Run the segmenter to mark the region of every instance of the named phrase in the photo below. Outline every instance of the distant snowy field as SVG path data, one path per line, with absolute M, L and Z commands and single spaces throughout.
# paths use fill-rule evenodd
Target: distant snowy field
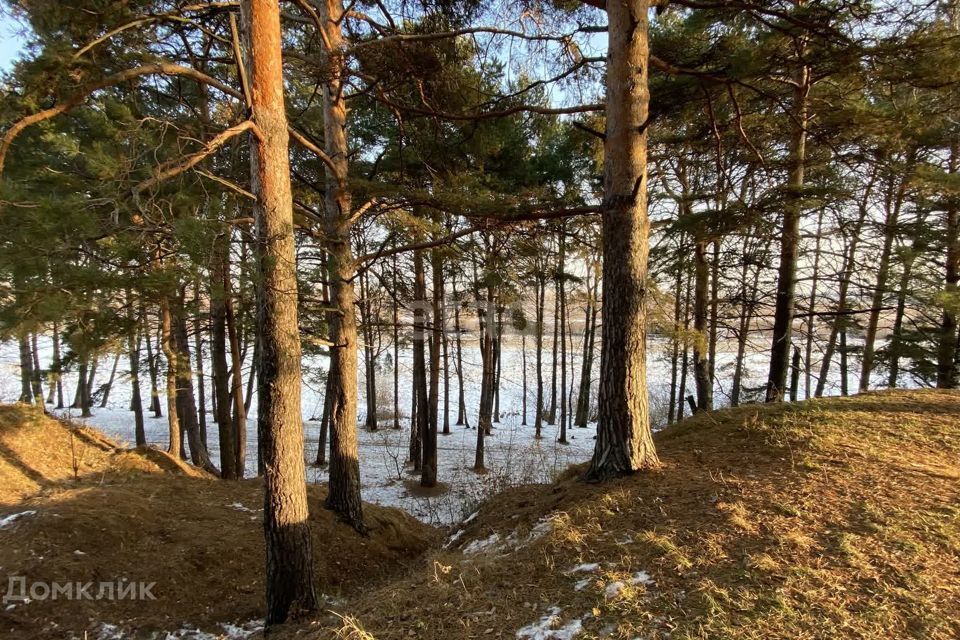
M 494 425 L 493 434 L 485 439 L 486 474 L 472 472 L 476 444 L 480 378 L 479 350 L 467 340 L 464 344 L 465 391 L 470 429 L 455 425 L 457 384 L 455 375 L 451 375 L 450 435 L 438 435 L 438 479 L 448 490 L 434 497 L 413 496 L 407 486 L 417 484 L 419 476 L 412 473 L 406 462 L 410 433 L 409 429 L 412 353 L 400 353 L 400 393 L 401 430 L 392 429 L 393 420 L 381 418 L 381 428 L 373 432 L 362 427 L 365 409 L 363 378 L 359 382 L 359 438 L 363 500 L 381 505 L 399 507 L 428 522 L 447 524 L 461 520 L 486 496 L 518 483 L 547 482 L 572 464 L 588 460 L 593 450 L 595 428 L 570 428 L 567 445 L 558 444 L 559 426 L 543 425 L 542 440 L 534 440 L 533 411 L 535 400 L 533 357 L 528 357 L 530 386 L 528 404 L 529 426 L 521 426 L 522 388 L 519 352 L 513 356 L 506 348 L 501 379 L 501 422 Z M 128 410 L 131 390 L 125 356 L 121 358 L 106 409 L 94 402 L 92 418 L 80 419 L 79 410 L 65 409 L 58 414 L 96 428 L 115 439 L 132 446 L 134 435 L 133 414 Z M 319 422 L 323 399 L 323 387 L 306 376 L 302 388 L 302 411 L 305 435 L 305 458 L 309 466 L 316 459 Z M 0 403 L 16 402 L 20 392 L 20 365 L 16 342 L 0 343 Z M 256 476 L 256 400 L 254 396 L 247 431 L 246 477 Z M 165 448 L 168 441 L 167 416 L 155 420 L 148 410 L 145 419 L 148 443 Z M 215 463 L 219 465 L 219 445 L 210 405 L 210 370 L 206 370 L 208 448 Z M 103 356 L 93 385 L 95 389 L 108 380 L 114 356 Z M 388 387 L 390 406 L 380 408 L 381 413 L 392 410 L 393 366 L 378 376 L 378 387 Z M 76 383 L 76 373 L 65 373 L 63 384 L 66 405 L 72 401 Z M 49 366 L 53 353 L 49 340 L 40 339 L 39 349 L 42 368 Z M 326 482 L 327 469 L 307 466 L 309 482 Z M 305 369 L 326 370 L 326 358 L 305 361 Z M 142 372 L 142 395 L 145 406 L 149 401 L 149 378 Z M 545 362 L 547 389 L 549 395 L 549 367 Z M 442 430 L 443 387 L 441 383 L 441 426 Z M 161 403 L 166 413 L 165 396 L 161 394 Z
M 504 342 L 500 400 L 501 418 L 485 441 L 487 473 L 479 474 L 472 471 L 477 436 L 475 428 L 456 427 L 457 379 L 451 371 L 450 435 L 438 435 L 439 480 L 447 490 L 426 496 L 416 489 L 418 478 L 407 466 L 412 357 L 409 351 L 399 353 L 401 430 L 392 429 L 393 419 L 381 419 L 381 429 L 371 432 L 362 427 L 365 408 L 363 379 L 358 380 L 360 461 L 363 499 L 371 503 L 402 508 L 428 523 L 449 524 L 463 520 L 483 498 L 510 486 L 550 481 L 572 464 L 588 461 L 595 443 L 595 426 L 568 429 L 568 445 L 558 444 L 559 426 L 543 425 L 543 439 L 534 440 L 533 416 L 536 400 L 534 357 L 528 341 L 527 364 L 527 426 L 522 426 L 522 360 L 519 341 Z M 63 416 L 97 428 L 122 443 L 134 442 L 133 416 L 128 410 L 131 390 L 125 355 L 121 357 L 107 407 L 102 409 L 95 402 L 92 419 L 79 419 L 79 410 L 61 410 Z M 665 344 L 651 340 L 648 374 L 655 424 L 665 419 L 671 373 Z M 305 373 L 302 391 L 306 462 L 309 466 L 316 458 L 319 421 L 311 419 L 322 413 L 322 386 Z M 476 342 L 466 338 L 463 345 L 466 401 L 469 425 L 476 427 L 480 385 L 480 355 Z M 0 402 L 16 402 L 20 392 L 20 370 L 17 343 L 0 343 Z M 719 353 L 717 365 L 717 404 L 725 404 L 732 372 L 733 354 Z M 254 397 L 248 422 L 246 476 L 256 475 L 256 401 Z M 146 413 L 147 442 L 165 448 L 169 432 L 166 417 L 155 419 Z M 762 384 L 766 370 L 766 354 L 756 354 L 747 358 L 746 388 Z M 217 427 L 210 412 L 210 369 L 205 370 L 206 378 L 208 446 L 215 463 L 219 463 Z M 392 410 L 393 365 L 378 374 L 378 387 L 390 406 L 380 408 L 381 414 Z M 574 340 L 575 355 L 568 359 L 568 385 L 572 379 L 575 400 L 580 371 L 579 344 Z M 114 356 L 102 357 L 94 384 L 95 390 L 108 379 Z M 546 400 L 549 404 L 551 349 L 545 345 L 543 366 Z M 39 338 L 41 367 L 48 367 L 53 354 L 50 339 Z M 73 372 L 64 375 L 65 402 L 71 403 L 77 378 Z M 305 359 L 304 372 L 326 370 L 326 358 Z M 315 483 L 326 482 L 326 469 L 308 466 L 308 480 Z M 144 370 L 142 388 L 144 405 L 149 401 L 149 380 Z M 600 358 L 595 359 L 593 391 L 595 395 Z M 692 374 L 687 381 L 687 393 L 693 393 Z M 440 411 L 442 429 L 443 387 L 441 383 Z

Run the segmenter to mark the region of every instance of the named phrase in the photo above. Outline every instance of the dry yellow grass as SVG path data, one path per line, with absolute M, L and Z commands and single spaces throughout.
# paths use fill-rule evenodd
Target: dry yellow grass
M 571 471 L 555 485 L 514 489 L 488 502 L 455 545 L 460 549 L 497 534 L 501 543 L 471 555 L 452 550 L 436 551 L 418 571 L 347 601 L 334 615 L 295 631 L 317 639 L 358 632 L 378 640 L 421 639 L 514 638 L 520 629 L 560 609 L 548 626 L 560 629 L 580 619 L 580 638 L 923 638 L 945 640 L 960 636 L 960 393 L 938 391 L 891 391 L 790 405 L 741 407 L 698 416 L 657 435 L 664 469 L 600 486 L 582 485 Z M 600 562 L 596 572 L 570 573 L 578 564 Z M 540 538 L 529 533 L 547 519 L 551 530 Z M 652 584 L 630 584 L 639 571 L 648 573 Z
M 243 623 L 263 616 L 263 581 L 262 484 L 258 479 L 224 483 L 158 450 L 123 450 L 93 430 L 85 430 L 84 460 L 75 478 L 69 440 L 70 426 L 47 418 L 27 406 L 0 407 L 0 495 L 19 494 L 18 504 L 0 504 L 0 517 L 26 510 L 37 512 L 0 531 L 0 597 L 6 593 L 9 576 L 24 576 L 28 582 L 98 583 L 122 580 L 157 584 L 152 591 L 157 600 L 125 600 L 49 599 L 0 609 L 0 637 L 14 639 L 96 637 L 100 621 L 120 626 L 126 637 L 155 637 L 157 632 L 177 631 L 186 625 L 212 632 L 222 631 L 218 622 Z M 436 542 L 438 532 L 397 510 L 364 505 L 370 536 L 361 538 L 322 507 L 326 490 L 312 485 L 309 489 L 318 591 L 328 598 L 339 598 L 393 577 Z

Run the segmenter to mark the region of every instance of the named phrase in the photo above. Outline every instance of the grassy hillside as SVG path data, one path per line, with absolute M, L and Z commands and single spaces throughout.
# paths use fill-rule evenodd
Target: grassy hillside
M 157 600 L 45 600 L 0 607 L 0 639 L 154 637 L 153 633 L 201 629 L 218 635 L 226 630 L 220 623 L 245 623 L 263 616 L 263 579 L 262 486 L 258 480 L 224 483 L 157 450 L 122 450 L 94 430 L 78 430 L 21 405 L 0 407 L 0 521 L 12 514 L 28 512 L 0 529 L 0 595 L 6 595 L 9 576 L 24 576 L 28 582 L 93 582 L 92 597 L 100 581 L 156 582 L 152 592 Z M 364 506 L 371 529 L 370 537 L 362 539 L 321 506 L 326 491 L 314 486 L 309 488 L 319 591 L 329 603 L 398 574 L 436 542 L 439 533 L 398 510 Z
M 328 597 L 319 619 L 277 631 L 280 638 L 424 639 L 517 638 L 569 640 L 573 638 L 960 638 L 960 393 L 932 391 L 893 391 L 788 405 L 744 407 L 697 416 L 656 435 L 663 469 L 602 485 L 585 485 L 574 468 L 555 484 L 521 487 L 496 497 L 447 538 L 395 510 L 366 507 L 373 535 L 360 539 L 321 508 L 322 490 L 310 488 L 319 589 Z M 0 507 L 0 516 L 33 510 L 0 531 L 0 590 L 10 574 L 34 580 L 106 581 L 120 579 L 156 581 L 156 602 L 31 602 L 0 613 L 0 637 L 22 638 L 103 637 L 119 627 L 123 637 L 152 637 L 149 632 L 194 629 L 224 633 L 223 622 L 241 623 L 262 616 L 261 490 L 257 480 L 223 484 L 157 452 L 121 451 L 94 432 L 70 436 L 70 428 L 22 408 L 1 408 L 0 413 L 0 496 L 16 496 Z M 79 445 L 82 463 L 73 474 Z
M 660 433 L 657 438 L 663 469 L 598 487 L 578 482 L 575 471 L 553 486 L 524 487 L 488 502 L 448 549 L 435 553 L 421 570 L 351 601 L 309 637 L 461 639 L 465 638 L 931 638 L 960 638 L 960 393 L 894 391 L 780 406 L 751 406 L 698 416 Z

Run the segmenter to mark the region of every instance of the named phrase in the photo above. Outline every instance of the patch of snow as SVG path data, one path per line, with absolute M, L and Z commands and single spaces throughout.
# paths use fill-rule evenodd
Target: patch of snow
M 227 506 L 235 510 L 248 513 L 257 513 L 262 510 L 257 510 L 249 508 L 238 502 L 235 502 L 228 505 Z
M 226 640 L 244 640 L 251 637 L 257 633 L 263 631 L 264 627 L 264 620 L 259 619 L 249 621 L 240 625 L 235 625 L 221 622 L 221 626 L 224 630 Z
M 577 573 L 590 572 L 594 572 L 598 570 L 600 566 L 600 563 L 583 563 L 572 568 L 566 571 L 565 574 L 569 575 Z
M 450 536 L 446 542 L 443 547 L 445 549 L 449 548 L 453 545 L 464 535 L 465 531 L 464 529 L 460 529 Z
M 630 584 L 635 585 L 643 584 L 644 585 L 652 585 L 653 581 L 651 577 L 647 572 L 643 571 L 639 571 L 634 574 L 630 581 Z
M 10 528 L 19 518 L 36 515 L 36 510 L 28 510 L 22 512 L 11 514 L 0 519 L 0 530 Z
M 576 591 L 580 591 L 587 587 L 593 580 L 590 578 L 585 578 L 580 580 L 576 583 L 574 587 Z
M 106 623 L 101 623 L 97 630 L 97 640 L 123 640 L 123 633 L 119 626 Z
M 501 537 L 499 533 L 493 533 L 487 538 L 473 541 L 466 546 L 462 552 L 468 555 L 473 555 L 496 546 L 501 541 Z
M 653 584 L 653 580 L 647 572 L 640 571 L 635 573 L 627 582 L 617 581 L 607 584 L 605 591 L 605 596 L 608 600 L 616 598 L 620 593 L 628 584 L 632 586 L 641 585 L 649 586 Z
M 541 617 L 539 621 L 526 626 L 516 632 L 516 637 L 520 639 L 537 640 L 570 640 L 582 631 L 582 619 L 575 619 L 563 625 L 561 616 L 562 610 L 558 607 L 551 607 L 547 615 Z
M 529 542 L 538 539 L 551 532 L 553 528 L 553 522 L 551 518 L 542 518 L 532 529 L 529 534 L 527 540 Z
M 620 581 L 615 581 L 607 585 L 604 592 L 605 596 L 608 600 L 616 598 L 625 586 L 626 586 L 624 582 Z
M 470 515 L 464 520 L 462 524 L 468 524 L 474 520 L 479 515 L 479 511 L 476 511 Z
M 204 632 L 198 629 L 189 629 L 185 628 L 172 632 L 167 632 L 163 639 L 164 640 L 219 640 L 220 636 Z
M 162 640 L 247 640 L 264 629 L 264 620 L 256 619 L 241 624 L 223 623 L 218 625 L 223 629 L 222 633 L 209 633 L 196 628 L 187 627 L 174 631 L 162 632 L 162 635 L 150 636 Z M 117 625 L 106 623 L 101 623 L 96 632 L 95 640 L 121 640 L 130 636 Z

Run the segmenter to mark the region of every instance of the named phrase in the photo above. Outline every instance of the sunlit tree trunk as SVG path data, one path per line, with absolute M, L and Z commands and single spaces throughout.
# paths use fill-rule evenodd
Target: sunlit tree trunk
M 341 0 L 314 0 L 323 26 L 327 65 L 324 70 L 323 101 L 325 151 L 331 162 L 325 167 L 326 179 L 325 213 L 331 302 L 336 310 L 330 317 L 331 357 L 337 372 L 331 391 L 331 449 L 329 491 L 326 506 L 358 531 L 364 530 L 360 485 L 357 432 L 357 332 L 353 281 L 357 272 L 351 245 L 352 207 L 348 183 L 347 107 L 345 93 L 345 61 L 340 50 L 345 46 L 342 31 L 344 8 Z
M 646 375 L 646 295 L 649 249 L 649 222 L 647 210 L 647 132 L 649 105 L 648 70 L 648 0 L 627 0 L 608 3 L 608 55 L 606 79 L 606 135 L 604 145 L 605 168 L 602 231 L 604 254 L 603 273 L 602 346 L 600 371 L 598 432 L 593 456 L 586 477 L 591 480 L 602 480 L 657 466 L 658 462 L 650 426 L 649 403 Z
M 296 270 L 293 231 L 293 212 L 281 52 L 282 43 L 279 6 L 276 0 L 242 0 L 241 6 L 248 46 L 252 116 L 258 131 L 250 136 L 251 189 L 256 197 L 255 205 L 257 260 L 257 332 L 261 338 L 258 365 L 258 430 L 264 470 L 264 527 L 266 547 L 266 626 L 282 623 L 290 617 L 308 614 L 317 609 L 307 501 L 300 394 L 301 376 L 301 350 L 298 323 Z

